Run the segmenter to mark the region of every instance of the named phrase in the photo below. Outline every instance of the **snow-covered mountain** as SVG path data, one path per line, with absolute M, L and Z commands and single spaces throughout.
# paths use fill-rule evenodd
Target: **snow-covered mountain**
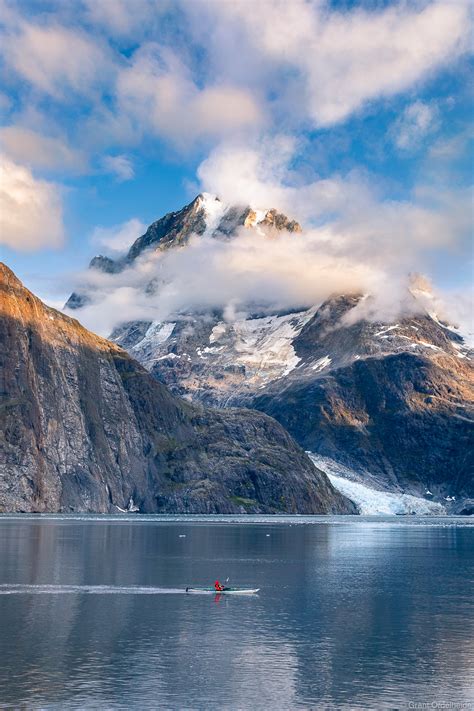
M 366 320 L 355 314 L 371 296 L 366 294 L 338 294 L 308 308 L 275 312 L 251 313 L 230 318 L 219 309 L 185 311 L 166 321 L 137 321 L 121 324 L 110 337 L 140 361 L 156 378 L 187 399 L 221 407 L 243 405 L 265 411 L 280 421 L 304 448 L 335 463 L 343 472 L 348 468 L 367 484 L 440 502 L 449 510 L 474 511 L 474 471 L 473 460 L 474 382 L 472 354 L 460 334 L 437 316 L 429 290 L 420 280 L 412 284 L 408 298 L 415 303 L 410 315 L 389 323 Z M 101 257 L 95 258 L 90 267 L 115 274 L 151 251 L 185 248 L 192 234 L 228 241 L 241 227 L 254 231 L 256 235 L 289 231 L 304 240 L 299 224 L 274 209 L 261 211 L 249 207 L 229 206 L 208 195 L 201 195 L 186 207 L 155 222 L 119 262 Z M 91 294 L 77 292 L 68 302 L 69 309 L 86 303 Z M 159 283 L 144 286 L 159 291 Z
M 254 230 L 256 234 L 267 236 L 285 230 L 291 233 L 301 233 L 301 228 L 298 222 L 291 220 L 275 209 L 259 210 L 247 206 L 226 204 L 208 193 L 202 193 L 180 211 L 169 213 L 149 226 L 145 234 L 138 238 L 123 257 L 115 260 L 103 255 L 97 255 L 90 262 L 89 269 L 110 274 L 120 273 L 134 264 L 138 258 L 152 251 L 164 251 L 186 246 L 192 236 L 211 237 L 220 240 L 230 239 L 239 228 Z M 88 303 L 93 295 L 89 289 L 74 291 L 64 307 L 72 310 L 83 306 Z M 155 284 L 146 284 L 147 288 L 153 289 Z

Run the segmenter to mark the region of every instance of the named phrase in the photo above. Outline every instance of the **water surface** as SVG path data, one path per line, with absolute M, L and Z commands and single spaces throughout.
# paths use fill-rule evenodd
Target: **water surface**
M 51 709 L 283 709 L 306 708 L 377 709 L 409 708 L 418 703 L 456 704 L 474 709 L 474 524 L 467 518 L 270 517 L 0 516 L 0 708 Z M 229 576 L 232 584 L 260 588 L 258 597 L 193 596 L 184 594 L 186 585 L 206 585 Z

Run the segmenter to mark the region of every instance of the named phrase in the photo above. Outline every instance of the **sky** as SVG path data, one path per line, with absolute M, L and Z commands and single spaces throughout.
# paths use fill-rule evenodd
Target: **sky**
M 76 277 L 96 253 L 119 254 L 157 218 L 184 205 L 203 189 L 229 202 L 247 203 L 258 209 L 276 207 L 300 221 L 314 242 L 332 244 L 330 260 L 323 263 L 338 285 L 338 269 L 384 261 L 389 269 L 423 272 L 452 298 L 469 298 L 473 272 L 472 225 L 473 110 L 471 41 L 473 4 L 462 0 L 440 0 L 403 2 L 330 0 L 36 0 L 0 0 L 0 256 L 30 288 L 54 306 L 64 304 Z M 280 263 L 285 261 L 285 242 L 281 243 Z M 246 261 L 241 249 L 232 256 Z

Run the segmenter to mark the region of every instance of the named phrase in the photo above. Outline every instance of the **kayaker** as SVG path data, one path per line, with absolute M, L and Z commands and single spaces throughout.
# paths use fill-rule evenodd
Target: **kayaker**
M 215 589 L 218 593 L 219 592 L 224 590 L 224 587 L 217 579 L 214 584 Z

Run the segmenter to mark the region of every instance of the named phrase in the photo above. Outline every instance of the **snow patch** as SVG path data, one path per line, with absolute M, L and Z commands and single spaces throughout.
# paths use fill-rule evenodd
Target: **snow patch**
M 432 344 L 428 342 L 421 340 L 417 342 L 419 343 L 419 344 L 436 351 L 440 351 L 441 350 L 439 347 Z
M 236 320 L 227 322 L 222 321 L 215 325 L 209 337 L 209 347 L 202 348 L 202 353 L 213 353 L 218 355 L 221 364 L 243 365 L 253 379 L 262 379 L 266 382 L 287 375 L 298 366 L 302 359 L 295 353 L 293 342 L 303 327 L 314 316 L 314 308 L 302 312 Z
M 155 355 L 158 347 L 167 341 L 172 334 L 176 325 L 173 321 L 164 323 L 159 321 L 153 321 L 150 325 L 142 339 L 129 349 L 132 355 L 138 359 L 146 368 L 150 368 L 157 359 Z
M 224 346 L 214 347 L 207 347 L 207 346 L 202 349 L 202 352 L 207 353 L 217 353 L 223 350 Z
M 145 345 L 159 345 L 165 342 L 172 334 L 176 324 L 172 322 L 168 323 L 159 322 L 154 320 L 147 330 L 143 339 L 133 346 L 132 351 L 142 350 Z
M 181 356 L 171 352 L 156 358 L 155 360 L 156 362 L 168 359 L 172 360 L 175 359 L 179 359 Z
M 397 328 L 399 328 L 399 324 L 397 324 L 385 328 L 379 331 L 374 334 L 376 336 L 381 336 Z
M 254 209 L 255 214 L 256 216 L 255 220 L 257 224 L 264 221 L 266 217 L 267 213 L 267 210 Z
M 456 353 L 457 357 L 462 359 L 466 358 L 471 359 L 471 349 L 464 344 L 462 345 L 458 343 L 454 342 L 451 342 L 452 347 L 458 352 Z
M 319 372 L 331 364 L 332 360 L 328 355 L 317 360 L 312 367 L 312 370 Z
M 226 330 L 227 327 L 225 323 L 221 322 L 214 326 L 211 333 L 209 337 L 209 341 L 211 344 L 218 340 L 225 334 Z
M 285 369 L 282 374 L 282 377 L 288 375 L 293 369 L 297 367 L 297 366 L 301 360 L 301 358 L 295 355 L 287 361 L 287 365 Z
M 294 314 L 282 316 L 272 316 L 255 319 L 237 321 L 233 323 L 232 330 L 235 337 L 234 347 L 237 353 L 236 361 L 243 364 L 259 370 L 278 369 L 280 376 L 287 375 L 297 366 L 301 359 L 296 355 L 292 343 L 300 331 L 306 321 L 305 317 L 297 319 Z
M 227 210 L 228 206 L 220 200 L 214 195 L 205 192 L 202 193 L 200 203 L 206 215 L 206 229 L 202 236 L 207 237 L 211 236 L 217 228 L 224 214 Z

